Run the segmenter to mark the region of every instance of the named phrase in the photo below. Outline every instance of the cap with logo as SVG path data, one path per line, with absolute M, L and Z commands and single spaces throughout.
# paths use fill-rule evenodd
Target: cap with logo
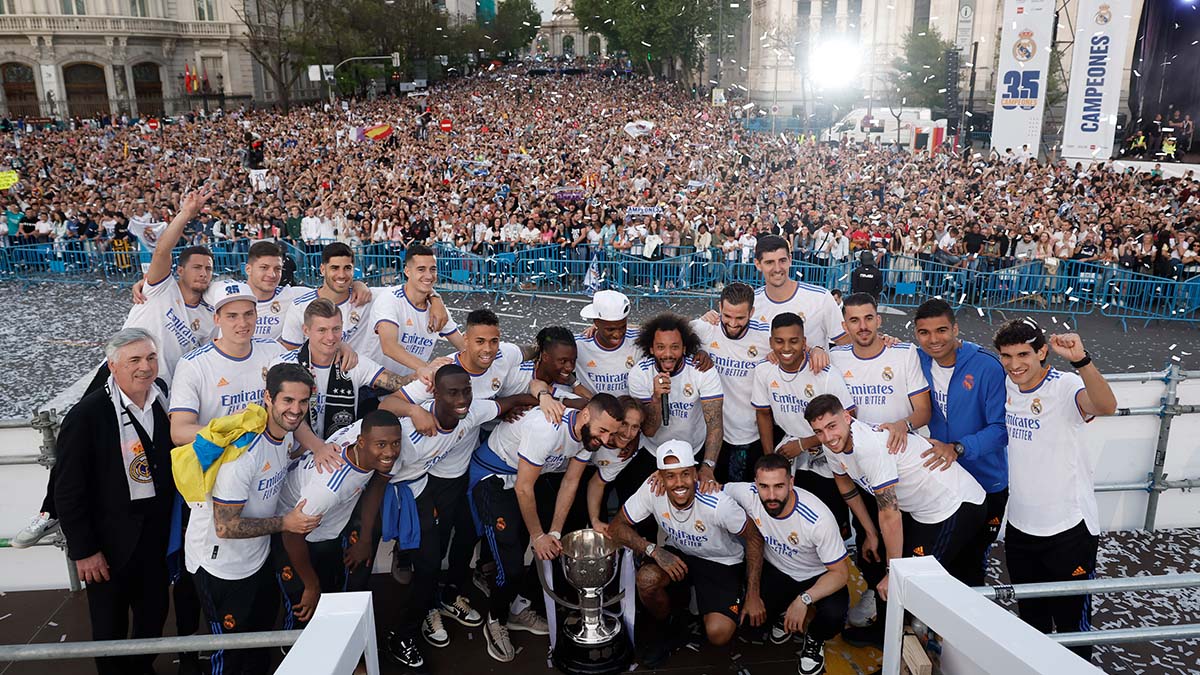
M 252 290 L 247 284 L 239 282 L 228 281 L 215 283 L 209 288 L 215 291 L 212 295 L 212 304 L 215 311 L 227 303 L 240 300 L 246 300 L 257 304 L 257 299 Z
M 630 302 L 627 296 L 617 291 L 609 290 L 603 290 L 595 293 L 591 303 L 585 306 L 581 311 L 581 317 L 588 320 L 619 321 L 628 317 L 630 310 Z
M 682 440 L 669 440 L 659 445 L 657 452 L 657 469 L 675 469 L 691 467 L 696 465 L 695 452 L 690 443 Z M 676 462 L 667 463 L 667 458 L 676 458 Z

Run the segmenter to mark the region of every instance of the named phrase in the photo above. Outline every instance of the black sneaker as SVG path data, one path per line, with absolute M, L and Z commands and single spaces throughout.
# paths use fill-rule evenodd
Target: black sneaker
M 854 647 L 873 647 L 882 650 L 884 641 L 883 636 L 884 622 L 880 621 L 876 621 L 875 623 L 865 627 L 849 627 L 843 630 L 842 635 L 843 641 Z
M 806 634 L 804 640 L 803 647 L 799 653 L 797 665 L 799 675 L 818 675 L 825 671 L 825 665 L 824 642 L 817 640 Z
M 428 673 L 424 660 L 417 646 L 415 638 L 402 638 L 394 632 L 389 632 L 385 642 L 388 655 L 393 661 L 407 668 L 412 672 L 421 675 Z

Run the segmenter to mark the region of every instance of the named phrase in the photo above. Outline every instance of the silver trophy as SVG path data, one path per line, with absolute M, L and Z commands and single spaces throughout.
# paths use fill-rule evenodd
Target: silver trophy
M 601 533 L 590 528 L 569 533 L 562 540 L 561 564 L 563 576 L 578 593 L 578 602 L 572 602 L 554 591 L 543 566 L 538 566 L 544 590 L 549 597 L 563 609 L 560 638 L 556 643 L 552 659 L 555 666 L 564 673 L 584 675 L 600 675 L 625 672 L 632 659 L 632 642 L 619 617 L 604 609 L 623 600 L 623 593 L 616 593 L 605 599 L 604 591 L 617 577 L 621 547 Z

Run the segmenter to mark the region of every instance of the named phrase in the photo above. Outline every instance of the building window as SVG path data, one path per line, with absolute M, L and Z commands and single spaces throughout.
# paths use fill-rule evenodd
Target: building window
M 196 0 L 196 12 L 197 20 L 202 21 L 216 21 L 215 8 L 214 0 Z
M 148 5 L 149 0 L 129 0 L 130 4 L 130 16 L 144 18 L 149 16 Z
M 61 10 L 64 15 L 86 15 L 86 9 L 84 0 L 61 0 Z
M 15 10 L 14 5 L 15 0 L 0 0 L 0 15 L 6 15 L 15 14 Z
M 915 0 L 914 2 L 912 30 L 914 34 L 927 32 L 929 27 L 931 0 Z

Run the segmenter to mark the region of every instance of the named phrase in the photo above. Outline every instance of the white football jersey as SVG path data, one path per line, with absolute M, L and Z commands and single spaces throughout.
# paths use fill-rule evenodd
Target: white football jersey
M 210 342 L 214 330 L 213 308 L 202 300 L 197 305 L 188 305 L 184 300 L 175 275 L 169 275 L 157 284 L 147 283 L 143 290 L 147 302 L 139 305 L 134 305 L 123 324 L 125 328 L 133 327 L 145 329 L 156 339 L 159 352 L 159 375 L 170 386 L 173 382 L 173 377 L 179 361 L 185 355 Z
M 338 538 L 350 519 L 361 495 L 374 474 L 373 470 L 362 469 L 354 465 L 347 453 L 348 448 L 357 443 L 361 430 L 361 421 L 357 421 L 341 429 L 329 438 L 328 442 L 335 444 L 341 449 L 342 467 L 332 473 L 322 473 L 317 470 L 314 457 L 310 451 L 290 463 L 276 514 L 283 517 L 302 500 L 306 502 L 302 512 L 309 515 L 322 515 L 319 526 L 305 537 L 307 541 L 316 543 Z
M 693 504 L 685 510 L 676 509 L 666 494 L 654 495 L 647 479 L 622 507 L 630 523 L 638 523 L 653 516 L 659 528 L 666 536 L 665 545 L 672 546 L 687 554 L 726 565 L 736 565 L 744 560 L 744 545 L 739 535 L 745 530 L 747 519 L 745 511 L 730 497 L 722 493 L 704 494 L 697 489 Z
M 795 372 L 788 371 L 777 364 L 765 362 L 755 367 L 752 395 L 752 404 L 755 409 L 770 409 L 775 424 L 779 426 L 787 436 L 801 439 L 815 436 L 814 432 L 804 416 L 804 412 L 812 399 L 823 394 L 835 395 L 847 411 L 855 410 L 854 401 L 840 375 L 827 366 L 821 373 L 812 373 L 807 356 Z M 821 453 L 801 452 L 793 461 L 793 470 L 810 470 L 829 479 L 833 477 Z
M 486 443 L 496 455 L 515 471 L 519 469 L 520 459 L 541 468 L 542 473 L 561 473 L 566 471 L 569 461 L 573 459 L 586 463 L 590 460 L 592 454 L 584 449 L 581 437 L 576 435 L 575 429 L 577 410 L 568 409 L 557 424 L 548 422 L 540 409 L 534 408 L 513 423 L 505 421 L 498 425 Z M 504 476 L 506 488 L 512 488 L 516 482 L 516 475 Z
M 935 361 L 931 361 L 931 396 L 933 404 L 937 406 L 943 417 L 947 419 L 948 392 L 950 384 L 955 368 L 954 366 L 946 367 L 942 367 Z
M 841 374 L 857 408 L 857 418 L 869 424 L 882 424 L 907 418 L 914 410 L 909 398 L 928 391 L 929 387 L 920 366 L 916 347 L 908 343 L 900 343 L 885 348 L 874 358 L 864 359 L 855 355 L 852 344 L 833 347 L 829 354 L 832 369 Z
M 285 349 L 275 341 L 252 338 L 250 354 L 243 358 L 234 358 L 222 352 L 216 343 L 210 343 L 183 357 L 177 369 L 174 384 L 171 389 L 170 412 L 190 411 L 197 414 L 199 424 L 205 425 L 211 420 L 241 411 L 251 403 L 262 404 L 267 371 Z
M 521 349 L 513 343 L 501 342 L 499 351 L 489 368 L 482 372 L 473 372 L 463 364 L 460 353 L 455 353 L 452 362 L 462 367 L 470 376 L 472 391 L 472 398 L 478 400 L 492 400 L 499 397 L 528 392 L 529 378 L 521 374 Z M 415 380 L 401 388 L 400 393 L 410 402 L 420 404 L 433 399 L 433 393 L 421 380 Z
M 261 300 L 257 302 L 257 321 L 255 337 L 272 340 L 278 340 L 283 332 L 285 319 L 298 298 L 314 291 L 302 286 L 277 286 L 273 297 L 267 300 Z M 301 324 L 303 318 L 301 311 Z
M 809 348 L 819 347 L 828 348 L 829 344 L 843 335 L 841 310 L 829 291 L 822 287 L 797 281 L 797 287 L 791 298 L 779 303 L 766 296 L 766 286 L 756 289 L 753 318 L 770 328 L 773 319 L 781 313 L 790 312 L 798 315 L 804 321 L 804 334 Z
M 850 453 L 835 453 L 827 448 L 822 449 L 829 465 L 835 473 L 847 475 L 865 490 L 873 494 L 880 489 L 894 485 L 899 510 L 910 515 L 917 522 L 928 524 L 940 523 L 954 514 L 963 503 L 983 504 L 985 493 L 977 481 L 955 461 L 946 471 L 924 467 L 926 460 L 920 455 L 931 446 L 923 437 L 909 433 L 906 450 L 896 454 L 889 453 L 887 446 L 888 432 L 878 431 L 864 422 L 853 420 L 849 429 L 854 443 Z
M 630 372 L 642 355 L 640 348 L 635 344 L 638 334 L 638 330 L 628 329 L 620 345 L 610 350 L 601 347 L 594 338 L 586 338 L 581 335 L 575 335 L 577 350 L 576 376 L 580 384 L 593 393 L 607 393 L 617 396 L 629 394 L 628 377 Z
M 484 399 L 474 399 L 466 416 L 453 429 L 443 429 L 438 425 L 437 434 L 431 437 L 425 436 L 416 430 L 410 418 L 401 418 L 401 426 L 404 434 L 401 455 L 394 467 L 390 483 L 407 483 L 415 496 L 419 496 L 426 484 L 425 475 L 431 475 L 442 478 L 458 478 L 466 473 L 473 452 L 478 446 L 478 432 L 481 425 L 497 417 L 500 412 L 499 405 L 493 401 Z M 429 401 L 422 405 L 427 411 L 433 412 L 435 401 Z
M 242 505 L 241 518 L 275 518 L 288 467 L 288 453 L 293 444 L 292 434 L 288 433 L 283 440 L 274 440 L 265 432 L 258 435 L 239 457 L 219 467 L 211 497 L 203 503 L 192 505 L 185 541 L 185 565 L 193 575 L 202 567 L 211 575 L 225 580 L 237 580 L 249 577 L 266 563 L 270 550 L 270 535 L 239 539 L 226 539 L 217 536 L 212 512 L 213 503 Z
M 1008 439 L 1009 486 L 1008 522 L 1022 532 L 1036 536 L 1049 536 L 1074 527 L 1082 520 L 1093 535 L 1100 533 L 1097 505 L 1094 492 L 1093 469 L 1083 442 L 1083 425 L 1090 420 L 1078 405 L 1076 395 L 1086 387 L 1078 374 L 1049 368 L 1043 380 L 1029 391 L 1022 391 L 1006 377 L 1006 424 Z
M 655 453 L 659 445 L 670 440 L 682 440 L 691 444 L 697 455 L 703 454 L 707 429 L 701 405 L 703 401 L 722 400 L 723 396 L 720 379 L 715 368 L 705 372 L 699 372 L 690 356 L 685 358 L 683 364 L 677 372 L 671 374 L 671 390 L 668 397 L 670 415 L 669 424 L 660 427 L 653 437 L 642 435 L 643 447 Z M 629 382 L 630 394 L 644 403 L 650 403 L 653 387 L 653 378 L 659 374 L 654 357 L 645 357 L 630 372 Z
M 837 563 L 848 555 L 835 518 L 826 506 L 814 495 L 794 486 L 795 504 L 791 512 L 777 517 L 771 516 L 763 506 L 754 482 L 733 482 L 725 485 L 723 491 L 737 502 L 755 523 L 764 539 L 766 560 L 779 571 L 798 581 L 812 579 L 826 572 L 827 566 Z
M 408 352 L 427 363 L 431 360 L 438 339 L 453 335 L 460 330 L 451 318 L 439 333 L 428 329 L 428 309 L 418 309 L 407 296 L 403 285 L 379 290 L 372 304 L 370 334 L 365 351 L 391 371 L 402 376 L 411 374 L 414 370 L 384 355 L 377 329 L 381 324 L 388 323 L 396 326 L 398 343 Z
M 751 319 L 744 335 L 737 339 L 729 339 L 721 325 L 714 325 L 702 320 L 695 320 L 690 324 L 701 340 L 703 349 L 708 352 L 718 373 L 724 396 L 722 406 L 724 440 L 733 445 L 747 445 L 757 440 L 759 436 L 751 399 L 754 367 L 764 361 L 769 351 L 770 325 Z
M 623 457 L 621 450 L 604 445 L 592 453 L 591 460 L 592 465 L 596 467 L 601 480 L 607 483 L 612 482 L 632 459 L 637 456 L 637 449 Z
M 364 324 L 369 320 L 372 302 L 360 307 L 355 305 L 348 299 L 336 305 L 342 314 L 343 326 L 342 341 L 350 345 L 357 351 L 362 352 L 362 346 L 367 340 L 365 333 L 371 332 L 370 328 L 364 328 Z M 295 348 L 302 344 L 305 339 L 303 332 L 304 313 L 310 303 L 319 297 L 317 290 L 311 290 L 296 297 L 285 313 L 282 330 L 278 340 L 287 347 Z
M 308 370 L 313 375 L 315 383 L 315 400 L 311 405 L 312 412 L 309 416 L 310 425 L 315 435 L 325 438 L 325 409 L 327 404 L 329 379 L 335 366 L 331 365 L 322 366 L 310 363 Z M 367 356 L 360 355 L 356 365 L 348 375 L 354 386 L 355 407 L 359 388 L 371 385 L 386 370 Z M 299 364 L 300 349 L 284 351 L 272 361 L 271 365 L 282 363 Z M 354 421 L 338 419 L 340 413 L 334 415 L 335 423 L 344 425 Z M 312 424 L 314 418 L 316 423 Z

